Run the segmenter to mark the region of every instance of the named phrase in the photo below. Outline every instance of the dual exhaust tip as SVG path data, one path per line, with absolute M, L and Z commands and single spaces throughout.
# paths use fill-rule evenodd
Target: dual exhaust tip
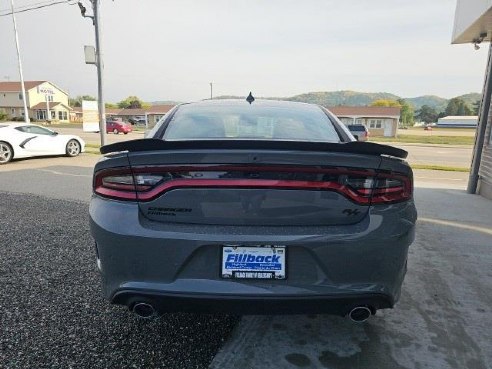
M 348 313 L 348 317 L 354 322 L 360 323 L 364 322 L 369 319 L 369 318 L 372 314 L 372 312 L 370 308 L 366 306 L 358 306 L 354 308 Z
M 158 315 L 156 310 L 153 305 L 145 302 L 138 302 L 133 305 L 132 312 L 141 318 L 146 319 L 150 319 L 155 317 Z M 367 321 L 372 314 L 371 308 L 365 306 L 357 306 L 348 313 L 348 317 L 354 322 L 360 323 Z
M 155 317 L 158 315 L 156 310 L 153 305 L 145 302 L 138 302 L 133 305 L 132 312 L 134 313 L 141 318 L 146 319 L 150 319 Z

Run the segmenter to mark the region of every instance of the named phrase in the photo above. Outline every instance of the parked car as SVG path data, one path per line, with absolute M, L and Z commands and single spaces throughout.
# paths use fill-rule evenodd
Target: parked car
M 129 123 L 131 123 L 133 125 L 144 125 L 146 124 L 146 120 L 143 118 L 129 118 Z
M 96 243 L 97 264 L 101 272 L 104 296 L 113 303 L 125 305 L 139 316 L 147 318 L 173 311 L 246 314 L 323 313 L 347 315 L 354 321 L 364 321 L 379 309 L 392 308 L 398 300 L 407 265 L 408 246 L 413 242 L 417 214 L 413 199 L 413 177 L 411 168 L 403 159 L 407 154 L 404 150 L 368 142 L 355 142 L 345 127 L 328 110 L 315 105 L 281 101 L 255 101 L 251 103 L 240 100 L 211 100 L 177 106 L 151 130 L 148 138 L 105 145 L 100 151 L 107 156 L 95 165 L 90 213 L 90 229 Z
M 369 132 L 365 125 L 348 125 L 347 127 L 357 141 L 366 141 L 368 140 Z
M 54 131 L 44 127 L 36 125 L 23 123 L 18 123 L 14 124 L 0 124 L 0 164 L 5 164 L 9 162 L 13 159 L 41 156 L 56 155 L 65 155 L 73 157 L 78 155 L 85 150 L 85 143 L 79 136 L 71 135 L 61 135 Z
M 132 128 L 130 124 L 125 123 L 122 121 L 107 121 L 106 124 L 106 132 L 109 133 L 111 132 L 115 134 L 122 133 L 127 134 L 130 132 L 132 132 Z

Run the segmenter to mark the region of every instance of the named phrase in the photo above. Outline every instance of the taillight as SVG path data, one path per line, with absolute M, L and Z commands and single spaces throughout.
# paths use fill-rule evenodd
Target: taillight
M 164 175 L 149 173 L 148 174 L 144 173 L 133 174 L 130 168 L 120 168 L 116 169 L 103 170 L 96 173 L 94 181 L 94 192 L 105 197 L 123 200 L 138 200 L 138 193 L 147 191 L 151 189 L 164 179 Z
M 412 180 L 406 176 L 398 174 L 379 174 L 374 177 L 355 177 L 347 176 L 344 181 L 345 185 L 353 189 L 362 198 L 370 198 L 370 203 L 375 204 L 394 203 L 404 201 L 411 199 L 413 190 Z M 362 203 L 364 201 L 358 200 Z
M 99 195 L 115 199 L 133 201 L 150 201 L 169 191 L 180 188 L 252 188 L 317 190 L 334 191 L 361 205 L 392 203 L 409 200 L 412 196 L 413 191 L 411 178 L 401 174 L 387 173 L 379 174 L 372 170 L 340 168 L 268 166 L 241 166 L 211 165 L 197 166 L 186 165 L 169 167 L 160 166 L 152 167 L 119 168 L 103 170 L 96 173 L 94 181 L 94 192 Z
M 372 204 L 391 203 L 405 201 L 412 198 L 413 188 L 413 184 L 411 178 L 407 177 L 408 176 L 393 174 L 395 175 L 379 175 L 376 179 L 372 195 Z

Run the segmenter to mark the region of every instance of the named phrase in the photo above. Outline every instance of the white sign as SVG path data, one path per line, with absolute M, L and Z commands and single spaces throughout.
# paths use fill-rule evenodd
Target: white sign
M 88 132 L 99 132 L 100 130 L 99 126 L 98 105 L 97 101 L 87 101 L 83 100 L 82 103 L 83 127 L 83 131 Z
M 94 46 L 86 46 L 88 45 L 84 46 L 85 62 L 87 64 L 96 64 L 96 54 Z

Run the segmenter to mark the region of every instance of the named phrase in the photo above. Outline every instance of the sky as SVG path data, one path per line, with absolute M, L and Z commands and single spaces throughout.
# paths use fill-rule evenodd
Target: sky
M 369 92 L 389 92 L 404 97 L 435 95 L 448 98 L 470 92 L 482 92 L 488 46 L 484 45 L 476 52 L 472 45 L 450 45 L 456 4 L 456 0 L 300 0 L 113 0 L 101 0 L 102 45 L 104 64 L 105 100 L 113 103 L 133 94 L 146 101 L 166 100 L 189 101 L 209 98 L 211 81 L 215 95 L 247 95 L 251 90 L 255 96 L 282 97 L 317 91 L 350 90 Z M 90 20 L 81 18 L 78 6 L 66 3 L 16 15 L 25 80 L 50 80 L 73 96 L 97 93 L 96 67 L 84 63 L 83 45 L 94 45 L 94 29 Z M 0 80 L 19 80 L 12 20 L 11 16 L 0 16 Z M 56 0 L 15 0 L 16 7 L 48 2 Z M 0 15 L 8 11 L 9 1 L 0 1 Z M 91 8 L 89 0 L 82 0 L 90 14 Z

